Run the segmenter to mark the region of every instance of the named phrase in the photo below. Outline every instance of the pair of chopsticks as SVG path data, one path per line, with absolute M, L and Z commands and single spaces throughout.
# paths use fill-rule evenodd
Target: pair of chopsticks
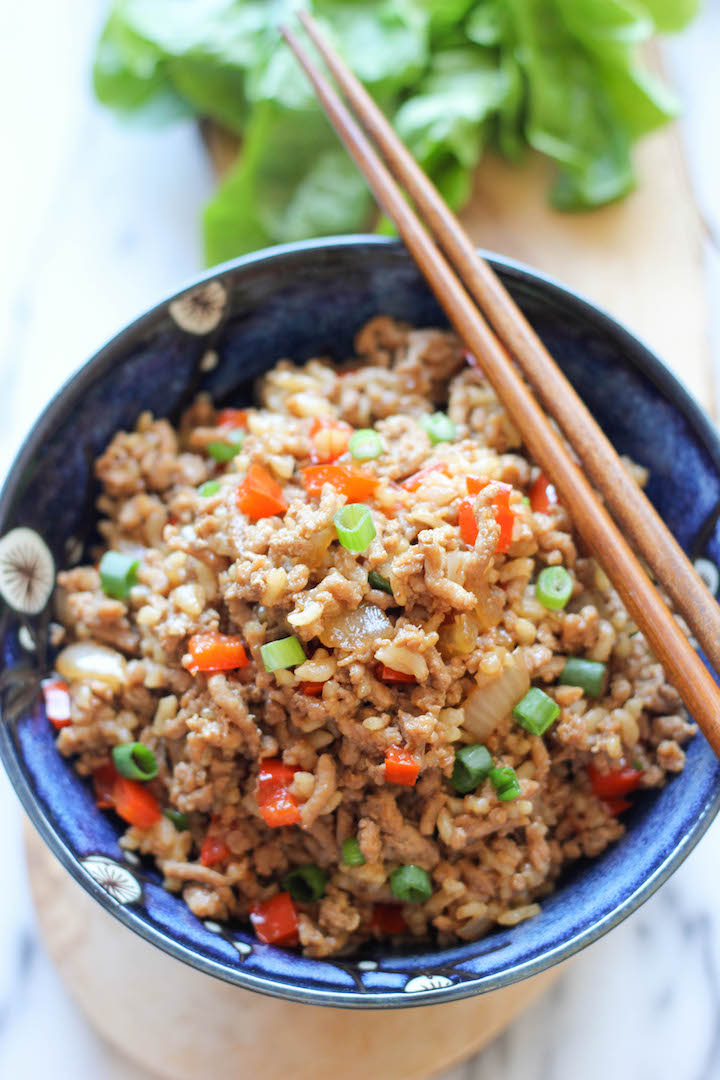
M 462 227 L 398 137 L 370 96 L 322 35 L 309 14 L 298 11 L 298 17 L 363 126 L 359 124 L 290 28 L 281 31 L 307 74 L 328 117 L 366 179 L 378 203 L 392 221 L 461 339 L 476 360 L 520 432 L 531 455 L 554 483 L 581 536 L 604 569 L 715 752 L 720 758 L 720 690 L 633 553 L 633 549 L 642 555 L 693 632 L 715 669 L 720 671 L 720 608 L 649 501 L 628 475 L 612 445 L 592 417 L 487 262 L 478 255 Z M 578 468 L 517 369 L 516 364 L 576 452 L 589 478 Z M 397 177 L 425 220 L 423 225 L 392 175 Z M 590 486 L 592 481 L 617 521 L 617 525 Z M 368 138 L 374 139 L 387 165 Z

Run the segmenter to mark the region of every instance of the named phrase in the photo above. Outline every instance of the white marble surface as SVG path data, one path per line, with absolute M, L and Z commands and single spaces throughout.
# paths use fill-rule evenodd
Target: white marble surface
M 3 470 L 23 433 L 52 391 L 108 336 L 134 314 L 193 274 L 200 265 L 198 212 L 212 184 L 195 131 L 189 126 L 159 133 L 122 128 L 92 102 L 88 86 L 88 60 L 105 4 L 98 0 L 4 0 L 0 38 L 0 87 L 3 103 L 3 163 L 0 178 L 0 464 Z M 450 1072 L 443 1080 L 604 1080 L 611 1074 L 645 1080 L 712 1080 L 720 1075 L 720 911 L 718 901 L 719 821 L 667 886 L 621 927 L 580 956 L 554 989 L 477 1059 Z M 146 1076 L 106 1047 L 89 1028 L 61 986 L 37 937 L 23 868 L 19 808 L 4 774 L 0 771 L 0 849 L 3 853 L 0 899 L 0 1077 L 6 1080 L 141 1080 Z M 707 265 L 715 311 L 720 310 L 720 144 L 718 140 L 720 1 L 707 0 L 702 20 L 666 51 L 668 65 L 686 100 L 685 130 L 693 179 L 708 228 Z

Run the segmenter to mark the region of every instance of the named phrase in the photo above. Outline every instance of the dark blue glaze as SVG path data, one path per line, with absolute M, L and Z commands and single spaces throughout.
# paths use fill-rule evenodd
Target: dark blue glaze
M 150 941 L 201 970 L 248 988 L 305 1002 L 373 1008 L 439 1002 L 499 987 L 540 971 L 582 948 L 627 916 L 672 872 L 702 835 L 718 808 L 719 765 L 701 735 L 690 743 L 686 771 L 659 793 L 639 794 L 628 817 L 628 833 L 598 859 L 574 866 L 535 918 L 469 945 L 396 954 L 377 949 L 353 960 L 315 961 L 257 943 L 247 928 L 201 924 L 178 898 L 164 891 L 152 864 L 125 862 L 117 841 L 121 824 L 96 809 L 91 792 L 55 750 L 53 733 L 37 700 L 0 726 L 0 753 L 31 820 L 70 872 L 113 914 Z M 393 242 L 360 237 L 293 245 L 252 256 L 220 268 L 192 284 L 221 279 L 228 296 L 215 328 L 200 336 L 177 327 L 165 301 L 119 334 L 60 391 L 32 430 L 14 465 L 0 499 L 0 536 L 17 526 L 32 527 L 46 540 L 59 567 L 67 564 L 68 540 L 90 541 L 94 534 L 92 463 L 118 427 L 131 427 L 144 408 L 174 419 L 197 389 L 208 389 L 220 405 L 249 402 L 254 378 L 283 357 L 349 356 L 355 330 L 380 311 L 419 325 L 437 325 L 445 321 L 403 248 Z M 618 449 L 651 469 L 649 492 L 659 511 L 691 555 L 720 563 L 720 445 L 709 423 L 661 363 L 632 336 L 584 300 L 530 269 L 493 257 L 495 267 Z M 119 902 L 83 869 L 80 860 L 100 854 L 124 877 L 128 890 Z M 13 674 L 33 659 L 18 645 L 19 620 L 8 614 L 2 666 Z M 203 375 L 199 362 L 209 348 L 220 354 L 218 367 Z

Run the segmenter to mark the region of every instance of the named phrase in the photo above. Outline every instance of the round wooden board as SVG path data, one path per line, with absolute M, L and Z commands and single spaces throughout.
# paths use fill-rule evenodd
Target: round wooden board
M 149 945 L 105 912 L 62 867 L 29 825 L 26 830 L 26 848 L 30 879 L 39 925 L 49 952 L 65 984 L 94 1027 L 115 1046 L 143 1068 L 166 1080 L 291 1080 L 424 1080 L 483 1048 L 535 999 L 559 973 L 557 969 L 494 993 L 446 1005 L 381 1012 L 340 1010 L 289 1003 L 241 990 L 197 972 Z

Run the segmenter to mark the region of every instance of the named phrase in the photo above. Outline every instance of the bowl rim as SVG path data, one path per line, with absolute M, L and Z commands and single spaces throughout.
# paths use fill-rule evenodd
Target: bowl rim
M 16 760 L 9 730 L 0 717 L 0 758 L 25 811 L 46 844 L 73 878 L 110 914 L 154 946 L 200 972 L 248 990 L 297 1003 L 361 1009 L 406 1008 L 457 1001 L 481 993 L 493 991 L 546 971 L 592 944 L 631 915 L 674 873 L 700 840 L 720 809 L 720 787 L 710 799 L 680 841 L 643 883 L 611 911 L 544 954 L 521 962 L 493 975 L 478 976 L 450 986 L 409 994 L 399 991 L 358 993 L 294 986 L 204 957 L 145 921 L 130 908 L 117 904 L 83 869 L 78 859 L 53 828 L 41 803 Z M 205 283 L 253 266 L 324 249 L 371 247 L 407 252 L 399 240 L 370 234 L 348 234 L 277 245 L 247 254 L 201 272 L 120 328 L 59 387 L 34 422 L 13 459 L 0 492 L 0 535 L 5 532 L 22 474 L 55 424 L 69 395 L 81 394 L 112 366 L 125 341 L 153 325 L 172 300 Z M 547 295 L 576 307 L 586 319 L 628 347 L 633 365 L 661 391 L 685 418 L 720 474 L 720 440 L 706 414 L 677 378 L 644 341 L 584 295 L 559 280 L 520 261 L 483 249 L 478 250 L 494 267 L 507 272 L 518 281 L 540 284 Z

